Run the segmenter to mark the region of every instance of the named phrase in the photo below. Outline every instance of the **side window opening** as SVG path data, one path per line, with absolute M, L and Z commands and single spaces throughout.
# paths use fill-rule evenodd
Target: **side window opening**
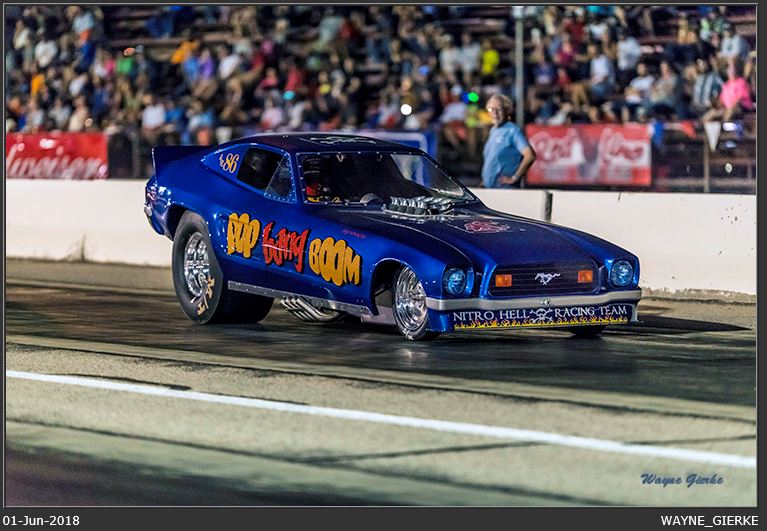
M 289 156 L 284 156 L 280 162 L 264 192 L 265 196 L 274 199 L 288 201 L 294 201 L 295 197 L 290 160 Z
M 250 148 L 246 152 L 237 176 L 238 180 L 252 187 L 263 191 L 273 178 L 282 158 L 281 154 L 255 148 Z

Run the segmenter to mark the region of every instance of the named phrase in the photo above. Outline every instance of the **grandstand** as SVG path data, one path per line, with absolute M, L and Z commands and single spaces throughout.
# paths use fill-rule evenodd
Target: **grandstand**
M 314 129 L 329 130 L 383 129 L 433 132 L 439 140 L 438 156 L 469 184 L 476 184 L 481 159 L 481 147 L 490 122 L 483 109 L 484 98 L 495 89 L 514 95 L 514 20 L 511 6 L 108 6 L 17 6 L 6 11 L 6 132 L 102 130 L 113 136 L 112 155 L 124 157 L 110 166 L 110 175 L 146 177 L 150 146 L 165 143 L 209 143 L 262 130 Z M 750 102 L 756 101 L 756 6 L 528 6 L 524 16 L 524 95 L 526 124 L 555 125 L 643 122 L 653 125 L 653 188 L 659 190 L 700 190 L 704 177 L 715 179 L 722 191 L 755 190 L 755 106 L 742 102 L 733 109 L 720 108 L 717 96 L 695 109 L 696 58 L 703 58 L 719 76 L 718 86 L 726 85 L 730 68 L 748 85 Z M 640 113 L 626 94 L 641 61 L 659 86 L 663 61 L 672 65 L 673 102 L 643 96 Z M 612 75 L 604 93 L 596 91 L 591 76 L 592 63 L 603 54 L 609 61 Z M 701 118 L 727 122 L 714 153 L 704 155 L 707 141 Z M 442 119 L 449 105 L 461 121 Z M 399 111 L 404 102 L 414 110 L 410 117 Z M 45 47 L 56 56 L 46 64 Z M 594 55 L 589 56 L 589 43 L 596 44 Z M 619 69 L 627 56 L 630 68 Z M 562 53 L 572 44 L 572 53 Z

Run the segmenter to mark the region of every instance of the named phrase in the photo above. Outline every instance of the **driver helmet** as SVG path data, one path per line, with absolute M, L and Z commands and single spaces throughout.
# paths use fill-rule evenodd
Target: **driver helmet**
M 327 183 L 320 169 L 321 161 L 320 157 L 312 157 L 304 160 L 302 166 L 306 192 L 308 198 L 315 201 L 319 198 L 327 195 Z
M 306 186 L 306 197 L 313 198 L 319 197 L 322 193 L 322 184 L 320 181 L 320 159 L 315 157 L 304 159 L 302 166 L 304 177 L 304 183 Z

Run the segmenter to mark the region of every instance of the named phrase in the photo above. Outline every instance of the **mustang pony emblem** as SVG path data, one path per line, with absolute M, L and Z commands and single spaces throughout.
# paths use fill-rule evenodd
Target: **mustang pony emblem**
M 547 285 L 551 280 L 562 275 L 559 273 L 537 273 L 534 280 L 539 280 L 542 285 Z

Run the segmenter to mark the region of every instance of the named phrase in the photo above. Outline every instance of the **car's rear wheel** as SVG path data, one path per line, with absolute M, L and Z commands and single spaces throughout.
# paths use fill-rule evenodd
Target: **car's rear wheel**
M 392 285 L 392 309 L 395 322 L 401 333 L 408 339 L 413 341 L 431 339 L 438 336 L 439 332 L 433 332 L 428 329 L 428 312 L 426 304 L 426 296 L 423 286 L 413 270 L 408 267 L 403 267 L 394 274 Z
M 195 213 L 187 211 L 182 216 L 175 234 L 172 253 L 172 271 L 175 290 L 184 313 L 193 321 L 200 324 L 219 322 L 224 323 L 236 323 L 257 322 L 265 318 L 271 308 L 273 302 L 272 298 L 236 292 L 228 289 L 226 280 L 213 250 L 207 226 L 202 217 Z
M 598 325 L 594 326 L 578 326 L 567 329 L 577 337 L 584 338 L 595 337 L 601 334 L 605 329 L 607 325 Z

